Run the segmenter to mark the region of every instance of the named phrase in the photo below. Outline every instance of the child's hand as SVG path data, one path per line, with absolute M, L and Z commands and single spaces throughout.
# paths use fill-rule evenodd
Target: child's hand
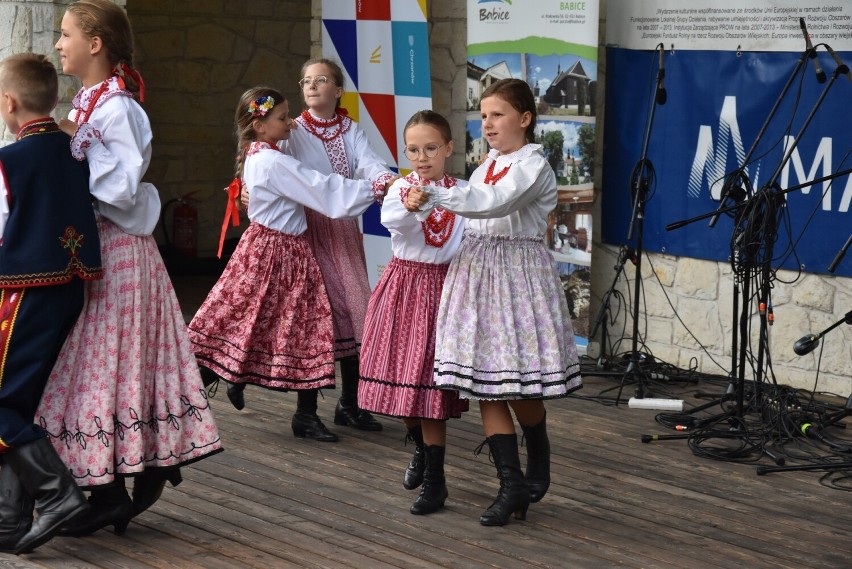
M 247 211 L 249 203 L 249 191 L 247 187 L 243 181 L 241 186 L 240 199 L 240 203 L 242 206 L 243 211 Z
M 57 123 L 60 129 L 67 134 L 72 137 L 73 137 L 77 130 L 78 126 L 76 123 L 66 118 L 61 118 Z
M 405 205 L 407 210 L 414 212 L 420 211 L 422 205 L 424 205 L 428 200 L 429 194 L 423 191 L 420 186 L 411 186 Z
M 384 185 L 382 197 L 386 196 L 390 188 L 393 184 L 396 181 L 402 177 L 398 175 L 392 178 Z

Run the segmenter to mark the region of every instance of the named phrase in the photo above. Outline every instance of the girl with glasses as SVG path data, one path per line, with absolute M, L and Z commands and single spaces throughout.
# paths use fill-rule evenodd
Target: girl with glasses
M 307 229 L 306 237 L 321 269 L 333 313 L 334 331 L 334 357 L 340 364 L 341 394 L 334 413 L 334 423 L 368 431 L 382 430 L 382 424 L 356 405 L 359 374 L 359 355 L 367 306 L 371 291 L 368 279 L 362 236 L 357 219 L 333 219 L 312 209 L 306 209 Z M 331 60 L 319 58 L 309 60 L 302 66 L 300 84 L 306 108 L 295 120 L 296 124 L 282 149 L 308 167 L 324 174 L 335 173 L 347 178 L 371 181 L 376 199 L 380 200 L 396 176 L 370 146 L 366 135 L 339 105 L 343 92 L 344 78 L 341 68 Z M 296 412 L 292 420 L 293 435 L 321 441 L 338 441 L 338 436 L 327 428 L 318 416 L 318 390 L 299 391 Z
M 482 526 L 505 525 L 511 515 L 524 520 L 530 503 L 542 500 L 550 484 L 550 448 L 546 430 L 544 400 L 563 397 L 582 386 L 570 314 L 554 261 L 543 241 L 548 215 L 557 204 L 556 177 L 535 139 L 536 104 L 530 87 L 520 79 L 505 79 L 494 82 L 483 92 L 480 102 L 482 133 L 491 147 L 487 160 L 472 173 L 468 187 L 449 190 L 431 185 L 426 193 L 415 188 L 409 193 L 407 207 L 422 216 L 437 206 L 471 218 L 458 253 L 452 260 L 446 279 L 436 328 L 435 385 L 459 390 L 463 398 L 478 400 L 484 430 L 500 482 L 499 495 L 480 517 Z M 527 473 L 521 471 L 513 412 L 527 440 Z
M 424 110 L 411 117 L 404 128 L 405 153 L 411 161 L 412 172 L 391 186 L 382 206 L 381 221 L 391 234 L 393 257 L 385 269 L 370 300 L 365 325 L 358 403 L 361 408 L 385 415 L 402 418 L 416 447 L 403 481 L 405 489 L 423 488 L 409 511 L 416 515 L 429 514 L 443 507 L 448 494 L 444 474 L 447 419 L 460 416 L 468 407 L 468 402 L 459 399 L 457 391 L 437 388 L 433 380 L 435 326 L 441 292 L 449 264 L 461 241 L 465 219 L 439 208 L 433 209 L 424 221 L 419 221 L 404 206 L 411 186 L 430 184 L 452 191 L 467 184 L 445 173 L 445 160 L 452 155 L 453 145 L 449 123 L 444 117 L 430 110 Z

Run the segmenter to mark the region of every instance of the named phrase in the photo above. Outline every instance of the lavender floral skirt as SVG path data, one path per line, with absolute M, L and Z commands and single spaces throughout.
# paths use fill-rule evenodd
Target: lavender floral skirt
M 582 386 L 573 329 L 565 297 L 553 260 L 540 237 L 488 235 L 467 230 L 459 250 L 451 263 L 444 285 L 438 316 L 435 364 L 435 385 L 458 390 L 462 398 L 490 400 L 546 399 L 563 397 Z

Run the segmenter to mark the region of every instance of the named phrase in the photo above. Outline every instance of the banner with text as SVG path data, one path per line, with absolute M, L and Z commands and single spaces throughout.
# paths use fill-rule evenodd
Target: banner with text
M 725 0 L 682 2 L 674 0 L 609 0 L 607 25 L 606 160 L 603 173 L 602 236 L 606 244 L 625 245 L 634 211 L 632 174 L 642 155 L 650 116 L 653 120 L 646 155 L 653 169 L 645 207 L 643 245 L 646 250 L 723 261 L 728 259 L 737 245 L 732 213 L 721 215 L 712 229 L 710 217 L 667 231 L 665 226 L 713 212 L 718 209 L 725 176 L 743 166 L 742 188 L 756 192 L 765 186 L 778 193 L 802 185 L 783 195 L 786 205 L 771 265 L 820 273 L 826 271 L 852 230 L 848 215 L 852 194 L 852 119 L 847 106 L 852 97 L 852 78 L 845 63 L 852 55 L 852 1 L 817 2 L 809 0 Z M 661 62 L 665 103 L 654 105 Z M 837 274 L 852 275 L 852 255 L 838 267 Z M 815 49 L 808 51 L 807 32 Z
M 323 55 L 340 63 L 345 75 L 345 93 L 341 103 L 369 137 L 372 148 L 382 157 L 391 168 L 397 170 L 404 145 L 401 135 L 404 124 L 417 111 L 431 108 L 431 79 L 426 11 L 426 0 L 322 0 Z M 381 224 L 379 207 L 375 204 L 363 216 L 364 247 L 371 286 L 375 286 L 382 271 L 391 257 L 390 235 Z
M 480 164 L 490 148 L 482 135 L 479 105 L 481 93 L 494 81 L 505 78 L 517 78 L 528 82 L 538 106 L 536 142 L 541 144 L 557 177 L 559 194 L 557 208 L 551 213 L 545 239 L 559 269 L 577 336 L 587 337 L 589 330 L 589 291 L 591 255 L 594 156 L 597 94 L 597 58 L 599 7 L 598 0 L 576 1 L 532 0 L 468 0 L 468 32 L 466 161 L 468 174 Z

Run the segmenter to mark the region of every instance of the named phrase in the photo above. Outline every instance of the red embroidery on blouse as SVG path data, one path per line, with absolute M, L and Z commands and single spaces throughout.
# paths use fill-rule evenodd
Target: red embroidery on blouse
M 511 166 L 511 163 L 495 175 L 494 171 L 496 163 L 496 159 L 490 163 L 483 183 L 493 185 L 500 181 L 508 172 Z

